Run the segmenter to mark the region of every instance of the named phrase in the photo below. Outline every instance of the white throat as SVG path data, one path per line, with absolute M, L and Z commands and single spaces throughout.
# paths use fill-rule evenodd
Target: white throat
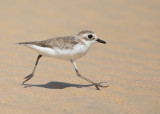
M 92 46 L 92 44 L 96 43 L 97 42 L 93 40 L 91 41 L 87 41 L 83 39 L 82 40 L 86 45 L 88 48 Z

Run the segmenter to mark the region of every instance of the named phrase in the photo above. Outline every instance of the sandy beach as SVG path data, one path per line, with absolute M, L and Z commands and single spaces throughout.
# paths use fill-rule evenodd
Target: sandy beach
M 96 0 L 66 1 L 50 0 L 46 1 L 42 0 L 37 1 L 35 0 L 1 0 L 0 3 L 0 59 L 0 114 L 159 114 L 160 112 L 160 28 L 160 1 L 156 0 L 122 0 L 116 1 Z M 41 58 L 34 77 L 24 85 L 21 85 L 25 77 L 32 71 L 36 58 L 38 54 L 29 48 L 15 44 L 16 42 L 31 41 L 38 41 L 47 39 L 58 36 L 63 36 L 76 34 L 80 31 L 86 29 L 93 30 L 97 35 L 100 38 L 106 41 L 106 45 L 96 43 L 89 51 L 87 55 L 76 61 L 78 67 L 81 74 L 98 83 L 101 82 L 107 82 L 103 85 L 109 85 L 109 87 L 100 89 L 100 91 L 96 90 L 94 86 L 76 76 L 73 66 L 70 62 L 52 58 Z

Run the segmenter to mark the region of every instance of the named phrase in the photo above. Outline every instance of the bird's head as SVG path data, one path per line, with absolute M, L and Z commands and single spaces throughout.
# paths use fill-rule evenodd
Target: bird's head
M 84 41 L 91 44 L 98 42 L 101 43 L 106 44 L 106 42 L 98 38 L 94 32 L 89 30 L 84 30 L 80 32 L 76 35 Z

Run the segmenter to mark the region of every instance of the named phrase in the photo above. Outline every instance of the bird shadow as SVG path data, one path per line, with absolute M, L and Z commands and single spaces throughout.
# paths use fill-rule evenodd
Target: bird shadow
M 46 83 L 48 84 L 21 84 L 25 87 L 23 88 L 34 87 L 39 87 L 51 89 L 62 89 L 70 87 L 75 87 L 79 88 L 86 87 L 95 86 L 92 84 L 83 85 L 81 84 L 73 84 L 64 82 L 51 81 L 51 82 Z M 103 83 L 107 83 L 105 82 L 100 82 Z

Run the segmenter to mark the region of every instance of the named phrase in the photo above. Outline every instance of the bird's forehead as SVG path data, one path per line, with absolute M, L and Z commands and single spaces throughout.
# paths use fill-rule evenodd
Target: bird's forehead
M 82 36 L 80 35 L 89 34 L 94 34 L 94 32 L 89 30 L 84 30 L 80 32 L 76 35 Z

